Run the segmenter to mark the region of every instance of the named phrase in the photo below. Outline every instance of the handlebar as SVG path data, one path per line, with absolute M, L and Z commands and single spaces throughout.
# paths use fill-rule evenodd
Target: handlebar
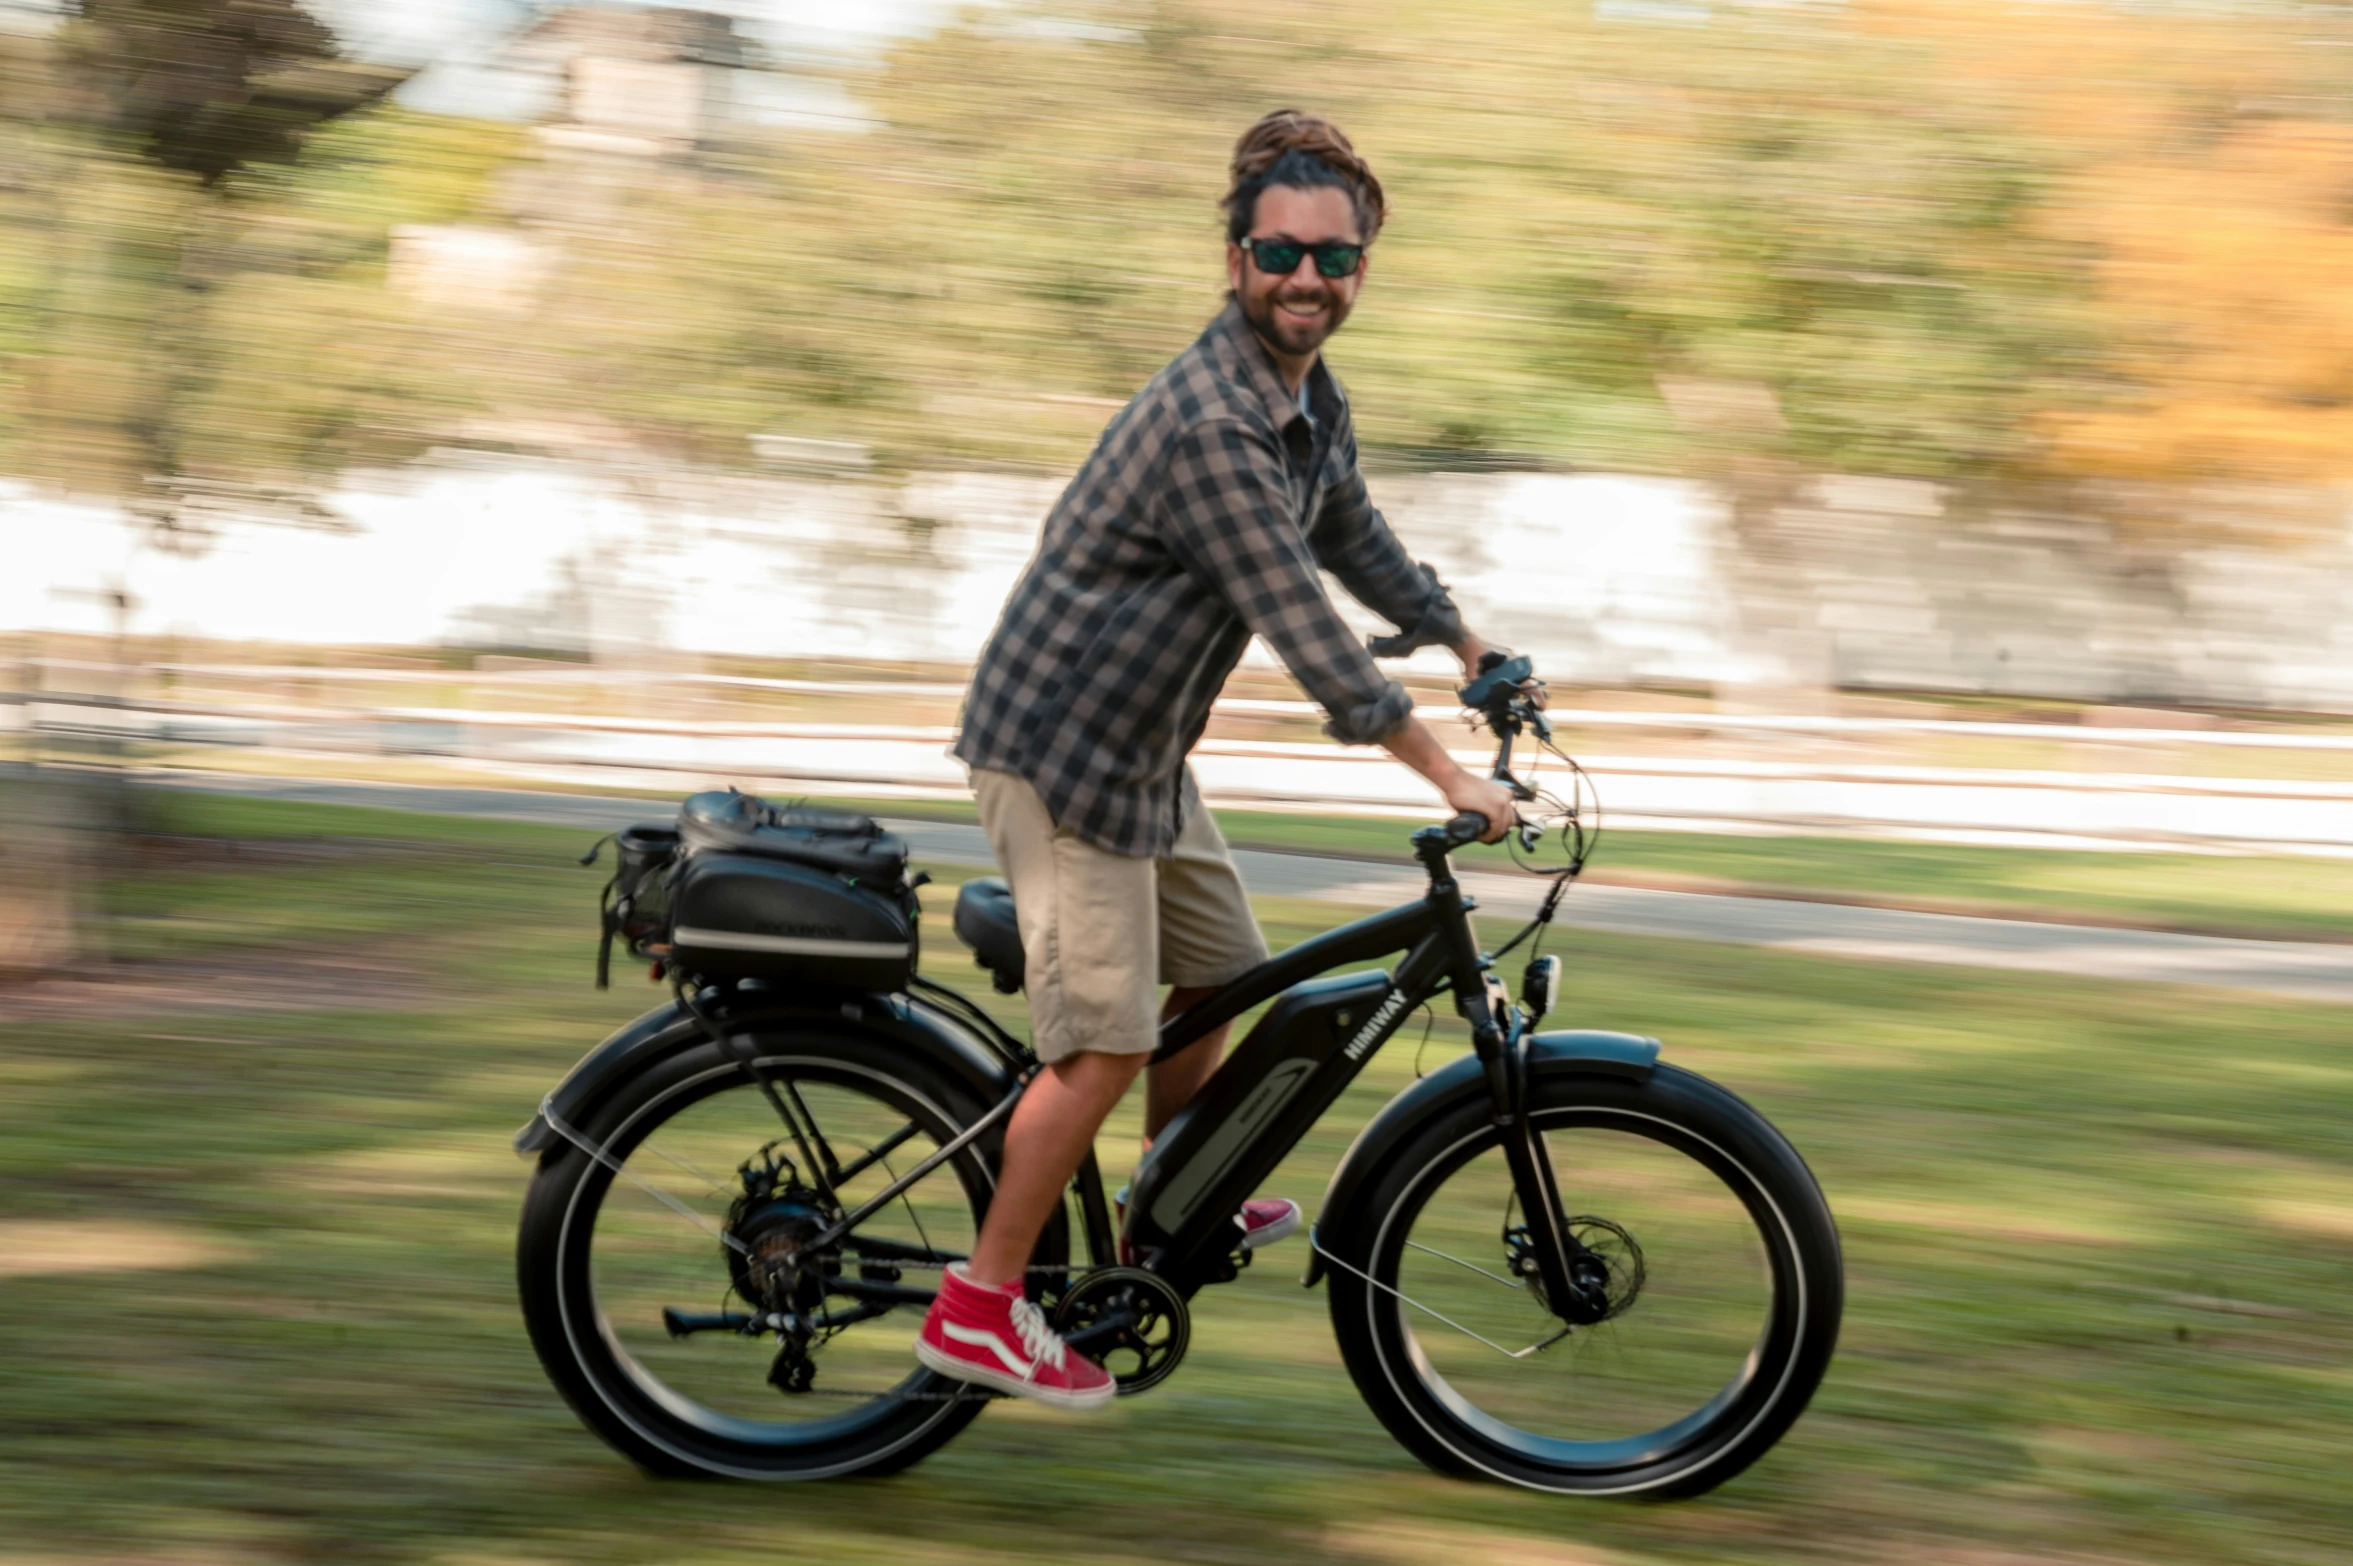
M 1514 795 L 1522 800 L 1536 798 L 1534 790 L 1513 775 L 1510 768 L 1513 739 L 1524 729 L 1531 729 L 1541 738 L 1550 739 L 1550 729 L 1542 714 L 1540 686 L 1533 694 L 1528 687 L 1535 678 L 1531 659 L 1524 655 L 1508 657 L 1492 652 L 1483 657 L 1478 675 L 1457 692 L 1462 706 L 1482 713 L 1500 743 L 1491 777 L 1510 786 Z M 1461 812 L 1441 826 L 1414 833 L 1415 842 L 1443 853 L 1484 840 L 1491 828 L 1489 818 L 1478 812 Z M 1514 829 L 1528 832 L 1525 822 Z
M 1479 842 L 1490 828 L 1489 818 L 1478 812 L 1462 812 L 1451 818 L 1441 829 L 1445 846 L 1450 849 Z

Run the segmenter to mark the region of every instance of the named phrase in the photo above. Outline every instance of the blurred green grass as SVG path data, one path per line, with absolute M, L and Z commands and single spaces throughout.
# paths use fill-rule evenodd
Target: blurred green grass
M 1660 1034 L 1673 1057 L 1750 1096 L 1807 1153 L 1842 1220 L 1853 1290 L 1841 1353 L 1813 1410 L 1770 1458 L 1714 1497 L 1672 1506 L 1579 1505 L 1425 1474 L 1373 1424 L 1336 1361 L 1320 1296 L 1296 1288 L 1296 1247 L 1200 1299 L 1193 1358 L 1169 1386 L 1092 1421 L 999 1407 L 929 1463 L 893 1481 L 784 1489 L 645 1481 L 582 1431 L 539 1375 L 512 1303 L 511 1228 L 527 1171 L 505 1144 L 545 1087 L 600 1034 L 660 996 L 623 978 L 605 995 L 589 989 L 594 888 L 580 832 L 203 798 L 161 805 L 169 832 L 117 893 L 124 982 L 0 997 L 0 1561 L 713 1562 L 775 1557 L 846 1562 L 1022 1561 L 1643 1562 L 2339 1562 L 2353 1546 L 2341 1458 L 2353 1411 L 2347 1266 L 2353 1242 L 2352 1076 L 2336 1011 L 2207 992 L 1808 959 L 1710 945 L 1579 936 L 1559 1019 Z M 1349 1134 L 1411 1075 L 1419 1029 L 1408 1029 L 1293 1159 L 1277 1185 L 1311 1200 Z M 1270 902 L 1261 911 L 1278 946 L 1335 921 L 1333 910 Z M 932 895 L 932 973 L 975 980 Z M 1441 1017 L 1426 1060 L 1462 1047 Z M 1106 1134 L 1123 1167 L 1133 1110 Z

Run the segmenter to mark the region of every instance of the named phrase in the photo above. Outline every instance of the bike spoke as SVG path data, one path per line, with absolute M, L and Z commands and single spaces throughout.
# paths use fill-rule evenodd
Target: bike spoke
M 735 1192 L 732 1183 L 711 1175 L 690 1162 L 667 1151 L 650 1140 L 644 1146 L 646 1150 L 677 1168 L 703 1182 L 708 1192 L 731 1200 Z

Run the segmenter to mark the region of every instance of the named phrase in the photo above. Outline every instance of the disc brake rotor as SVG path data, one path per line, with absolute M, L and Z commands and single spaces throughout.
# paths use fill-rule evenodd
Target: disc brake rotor
M 1621 1316 L 1633 1305 L 1645 1282 L 1645 1265 L 1640 1245 L 1625 1227 L 1609 1219 L 1593 1215 L 1577 1215 L 1563 1218 L 1563 1229 L 1584 1247 L 1586 1254 L 1572 1259 L 1580 1288 L 1600 1291 L 1604 1308 L 1588 1322 L 1582 1317 L 1575 1318 L 1588 1327 Z M 1532 1296 L 1547 1309 L 1551 1308 L 1529 1230 L 1525 1225 L 1510 1225 L 1503 1232 L 1507 1269 L 1524 1281 Z

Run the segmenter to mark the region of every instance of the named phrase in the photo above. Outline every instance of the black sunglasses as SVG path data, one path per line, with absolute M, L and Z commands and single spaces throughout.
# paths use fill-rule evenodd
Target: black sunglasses
M 1365 249 L 1364 245 L 1333 241 L 1309 245 L 1290 240 L 1270 239 L 1250 239 L 1243 241 L 1259 270 L 1270 275 L 1287 275 L 1296 270 L 1303 255 L 1313 254 L 1318 274 L 1326 278 L 1335 279 L 1351 276 L 1359 270 Z

